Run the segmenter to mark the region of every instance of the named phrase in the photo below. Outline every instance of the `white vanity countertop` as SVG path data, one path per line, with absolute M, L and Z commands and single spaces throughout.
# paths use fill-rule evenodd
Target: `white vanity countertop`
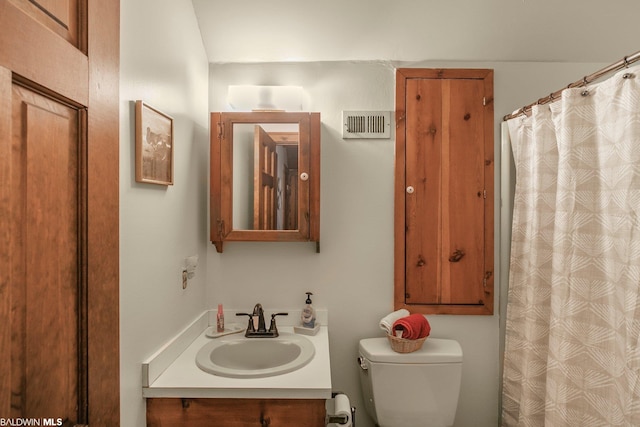
M 198 368 L 195 362 L 197 351 L 213 339 L 206 336 L 205 331 L 208 325 L 202 321 L 197 321 L 182 333 L 187 336 L 184 346 L 189 345 L 172 361 L 165 361 L 165 366 L 156 368 L 154 364 L 159 364 L 158 360 L 172 358 L 166 355 L 168 348 L 163 349 L 143 364 L 143 397 L 206 398 L 261 398 L 326 399 L 331 398 L 331 377 L 328 332 L 326 324 L 321 322 L 321 327 L 315 336 L 303 335 L 314 344 L 316 353 L 311 361 L 305 366 L 293 372 L 264 378 L 228 378 L 207 373 Z M 293 332 L 293 326 L 279 325 L 280 332 Z M 194 335 L 200 330 L 196 338 L 188 345 L 189 334 Z M 259 353 L 255 357 L 262 357 Z M 158 373 L 154 374 L 155 369 Z

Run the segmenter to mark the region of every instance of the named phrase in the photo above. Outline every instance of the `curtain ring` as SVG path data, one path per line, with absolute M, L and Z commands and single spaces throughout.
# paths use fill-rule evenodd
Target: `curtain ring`
M 623 59 L 624 63 L 624 67 L 627 68 L 629 67 L 628 57 L 626 55 Z
M 589 95 L 589 91 L 587 87 L 589 83 L 586 76 L 584 77 L 583 78 L 583 86 L 586 88 L 581 92 L 581 96 L 585 97 Z

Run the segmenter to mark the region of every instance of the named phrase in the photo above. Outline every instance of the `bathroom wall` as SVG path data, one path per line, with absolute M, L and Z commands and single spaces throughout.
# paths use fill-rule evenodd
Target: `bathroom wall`
M 221 56 L 206 57 L 191 0 L 121 0 L 120 265 L 121 426 L 145 426 L 144 401 L 141 396 L 140 363 L 203 311 L 223 302 L 228 307 L 252 307 L 258 300 L 268 310 L 302 306 L 305 290 L 313 291 L 315 305 L 329 309 L 333 389 L 347 392 L 358 409 L 358 426 L 371 427 L 373 423 L 365 413 L 358 382 L 357 343 L 360 338 L 381 335 L 376 323 L 393 308 L 393 140 L 341 140 L 341 110 L 394 110 L 394 68 L 398 66 L 427 67 L 478 67 L 495 69 L 496 175 L 500 171 L 499 124 L 503 115 L 606 65 L 589 63 L 529 62 L 424 62 L 406 63 L 354 61 L 287 63 L 207 64 L 226 60 Z M 312 243 L 227 243 L 223 254 L 218 254 L 208 240 L 208 111 L 226 110 L 226 87 L 231 84 L 302 85 L 306 93 L 305 110 L 322 112 L 322 146 L 321 254 L 316 254 Z M 404 34 L 410 40 L 439 40 L 436 44 L 407 42 L 412 51 L 427 57 L 426 48 L 438 50 L 432 57 L 459 58 L 566 59 L 573 39 L 579 40 L 579 54 L 612 50 L 611 62 L 631 52 L 622 44 L 634 39 L 615 35 L 628 25 L 619 25 L 620 18 L 633 16 L 622 6 L 608 14 L 593 14 L 590 7 L 576 10 L 601 19 L 608 29 L 595 32 L 586 24 L 588 34 L 597 34 L 596 45 L 574 36 L 581 27 L 560 31 L 559 44 L 552 46 L 526 34 L 519 25 L 512 25 L 528 44 L 517 44 L 513 52 L 502 44 L 511 37 L 498 27 L 491 41 L 477 42 L 476 35 L 492 26 L 474 16 L 474 43 L 468 43 L 468 28 L 441 23 L 455 29 L 456 37 L 444 37 L 438 29 L 433 37 L 410 35 L 405 20 L 376 24 L 375 32 L 383 46 L 397 53 L 399 44 L 380 34 L 382 25 L 392 35 Z M 458 339 L 465 350 L 463 381 L 456 426 L 496 427 L 498 416 L 502 314 L 497 311 L 505 306 L 506 280 L 499 274 L 502 266 L 496 265 L 496 314 L 492 316 L 429 316 L 434 336 Z M 175 184 L 169 188 L 134 182 L 134 100 L 141 99 L 175 118 Z M 237 28 L 238 21 L 230 20 L 233 32 L 217 26 L 221 41 L 247 61 L 257 61 L 249 49 L 242 53 L 243 35 L 255 38 L 255 33 Z M 333 54 L 337 45 L 329 38 L 325 47 L 317 44 L 328 38 L 312 33 L 314 44 L 299 40 L 300 49 L 317 61 L 317 51 Z M 200 255 L 198 270 L 185 291 L 181 286 L 181 272 L 185 256 Z M 498 231 L 511 221 L 501 215 L 496 190 L 496 254 L 500 252 Z M 537 7 L 537 2 L 510 2 L 508 7 Z M 547 22 L 544 4 L 539 22 L 526 12 L 528 23 Z M 353 22 L 336 28 L 365 32 Z M 239 3 L 217 1 L 215 7 L 230 7 Z M 325 22 L 312 14 L 320 29 L 325 34 Z M 377 44 L 363 38 L 378 56 Z M 590 20 L 573 19 L 581 24 Z
M 205 309 L 207 257 L 208 107 L 207 103 L 208 81 L 208 65 L 190 0 L 136 0 L 121 2 L 120 163 L 120 275 L 121 427 L 145 426 L 145 406 L 141 390 L 141 363 Z M 135 183 L 134 102 L 138 98 L 174 118 L 174 186 Z M 181 273 L 185 256 L 200 255 L 195 278 L 189 280 L 187 289 L 182 290 Z
M 358 410 L 358 427 L 370 427 L 374 424 L 365 413 L 359 386 L 356 361 L 358 340 L 365 337 L 382 336 L 377 326 L 380 318 L 393 310 L 393 204 L 394 136 L 386 140 L 342 140 L 341 110 L 394 110 L 395 67 L 493 68 L 495 89 L 496 199 L 496 313 L 492 316 L 428 316 L 434 337 L 454 338 L 461 343 L 464 353 L 462 388 L 455 426 L 496 427 L 499 414 L 500 365 L 502 342 L 500 306 L 504 307 L 507 281 L 500 276 L 500 244 L 500 124 L 504 115 L 607 65 L 583 63 L 459 62 L 394 63 L 378 61 L 374 62 L 345 62 L 214 64 L 210 66 L 210 111 L 229 110 L 226 99 L 228 85 L 243 84 L 279 85 L 301 85 L 305 93 L 305 110 L 322 112 L 321 252 L 315 254 L 315 245 L 310 243 L 260 243 L 230 242 L 225 244 L 224 254 L 217 253 L 211 244 L 207 243 L 207 307 L 215 307 L 219 302 L 228 307 L 249 309 L 260 301 L 267 311 L 303 306 L 305 290 L 314 292 L 314 305 L 329 309 L 332 376 L 333 389 L 347 393 Z

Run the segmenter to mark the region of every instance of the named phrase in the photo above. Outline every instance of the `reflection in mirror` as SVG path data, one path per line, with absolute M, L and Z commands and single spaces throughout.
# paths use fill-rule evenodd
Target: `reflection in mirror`
M 232 221 L 234 230 L 298 230 L 297 204 L 298 198 L 298 161 L 299 123 L 233 123 L 233 183 L 232 187 L 233 201 Z

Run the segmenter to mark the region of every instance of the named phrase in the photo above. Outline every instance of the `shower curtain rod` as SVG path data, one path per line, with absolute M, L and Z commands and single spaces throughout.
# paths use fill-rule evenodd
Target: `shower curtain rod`
M 535 105 L 541 105 L 556 101 L 561 98 L 561 93 L 566 89 L 571 88 L 582 87 L 607 74 L 627 67 L 633 63 L 640 60 L 640 50 L 632 55 L 626 56 L 621 60 L 606 67 L 592 74 L 586 76 L 579 80 L 568 85 L 567 87 L 554 92 L 549 95 L 523 107 L 513 113 L 504 116 L 502 120 L 506 121 L 519 116 L 524 115 L 531 111 L 531 107 Z

